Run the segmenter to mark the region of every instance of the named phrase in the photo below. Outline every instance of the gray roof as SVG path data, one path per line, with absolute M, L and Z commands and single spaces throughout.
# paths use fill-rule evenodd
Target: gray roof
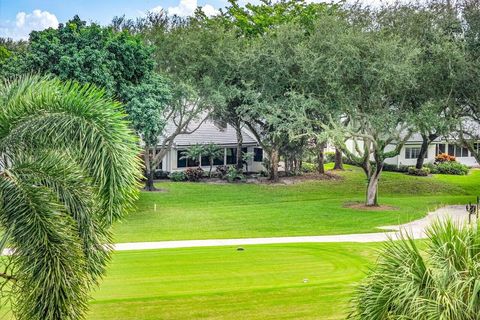
M 197 144 L 205 144 L 212 143 L 220 145 L 234 145 L 237 143 L 236 132 L 232 126 L 228 125 L 224 128 L 216 125 L 212 120 L 208 119 L 202 123 L 196 131 L 190 134 L 179 134 L 174 140 L 174 144 L 177 146 L 187 146 Z M 250 132 L 245 129 L 242 130 L 243 142 L 245 144 L 258 144 L 258 142 Z M 172 124 L 167 125 L 167 134 L 175 129 L 174 125 Z M 189 124 L 189 129 L 192 130 L 198 126 L 199 122 Z

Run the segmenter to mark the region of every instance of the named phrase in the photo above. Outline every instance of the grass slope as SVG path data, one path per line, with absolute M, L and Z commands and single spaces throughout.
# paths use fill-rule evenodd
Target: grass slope
M 91 305 L 90 319 L 241 319 L 339 319 L 344 317 L 348 311 L 348 303 L 354 284 L 363 277 L 368 265 L 374 258 L 374 249 L 379 245 L 367 244 L 310 244 L 246 246 L 243 252 L 231 247 L 199 248 L 119 252 L 115 253 L 112 265 L 99 291 L 94 294 L 95 299 Z
M 142 193 L 137 205 L 137 210 L 115 228 L 116 242 L 127 242 L 196 239 L 258 237 L 339 234 L 366 232 L 375 232 L 378 226 L 403 223 L 420 218 L 429 211 L 443 204 L 461 204 L 474 200 L 474 196 L 480 193 L 480 170 L 474 170 L 466 177 L 453 176 L 415 177 L 397 173 L 386 172 L 382 174 L 379 191 L 381 203 L 397 207 L 395 211 L 364 211 L 342 207 L 348 201 L 363 201 L 366 182 L 363 173 L 357 168 L 351 167 L 341 174 L 344 179 L 335 181 L 312 181 L 289 185 L 219 184 L 162 182 L 156 185 L 167 192 Z

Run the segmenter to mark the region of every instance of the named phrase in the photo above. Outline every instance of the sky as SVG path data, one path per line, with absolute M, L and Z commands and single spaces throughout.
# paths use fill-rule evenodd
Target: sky
M 185 16 L 191 15 L 197 6 L 201 6 L 207 14 L 212 15 L 220 8 L 227 6 L 227 0 L 78 0 L 74 1 L 68 0 L 0 0 L 0 37 L 8 37 L 16 40 L 28 38 L 28 34 L 33 30 L 42 30 L 51 27 L 57 27 L 59 22 L 65 22 L 72 18 L 75 14 L 79 15 L 81 19 L 91 22 L 96 22 L 104 25 L 109 23 L 113 17 L 124 15 L 129 18 L 133 18 L 145 15 L 146 11 L 151 11 L 165 9 L 171 14 L 175 14 Z
M 228 4 L 227 0 L 74 0 L 0 0 L 0 37 L 11 38 L 15 40 L 26 39 L 32 30 L 42 30 L 51 27 L 56 28 L 59 23 L 68 21 L 77 13 L 82 20 L 99 23 L 103 25 L 110 23 L 113 17 L 124 15 L 128 18 L 144 16 L 146 12 L 164 9 L 169 13 L 184 16 L 191 15 L 197 6 L 201 6 L 207 15 L 214 15 L 219 8 L 223 8 Z M 383 1 L 391 2 L 395 0 L 364 0 L 364 3 L 374 4 Z M 258 0 L 241 0 L 240 3 L 252 2 L 257 4 Z M 323 1 L 321 0 L 308 0 L 312 1 Z

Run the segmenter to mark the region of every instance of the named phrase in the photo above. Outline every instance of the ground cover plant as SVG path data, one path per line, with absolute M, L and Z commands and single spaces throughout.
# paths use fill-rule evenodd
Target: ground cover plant
M 378 260 L 371 272 L 358 288 L 354 296 L 355 307 L 352 315 L 353 319 L 379 320 L 388 319 L 449 319 L 464 320 L 477 319 L 480 311 L 478 278 L 480 271 L 480 234 L 476 228 L 457 225 L 451 221 L 447 221 L 434 223 L 427 231 L 428 238 L 425 242 L 426 250 L 421 250 L 416 242 L 405 235 L 402 241 L 390 241 L 385 244 Z
M 480 192 L 480 170 L 473 170 L 466 176 L 435 175 L 428 177 L 415 177 L 403 173 L 385 172 L 379 186 L 379 192 L 385 199 L 384 204 L 395 208 L 395 210 L 362 210 L 345 207 L 346 203 L 362 202 L 366 180 L 359 168 L 347 166 L 346 172 L 336 172 L 342 179 L 310 181 L 301 182 L 291 185 L 225 184 L 194 183 L 182 182 L 158 182 L 157 186 L 166 192 L 157 193 L 141 193 L 135 213 L 131 215 L 123 222 L 116 225 L 116 242 L 156 241 L 163 240 L 229 238 L 337 234 L 368 232 L 379 232 L 375 227 L 403 223 L 423 217 L 428 211 L 444 204 L 463 204 L 473 201 Z M 326 167 L 331 168 L 333 163 Z
M 218 247 L 118 252 L 114 254 L 111 268 L 90 306 L 91 310 L 88 319 L 239 319 L 342 319 L 347 315 L 349 302 L 354 283 L 363 278 L 368 265 L 375 260 L 374 253 L 379 244 L 290 244 L 276 245 L 245 246 L 243 251 L 237 251 L 235 247 Z

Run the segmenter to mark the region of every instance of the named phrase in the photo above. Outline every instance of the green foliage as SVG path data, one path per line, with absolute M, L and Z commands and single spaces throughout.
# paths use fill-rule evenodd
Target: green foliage
M 161 170 L 155 170 L 154 173 L 154 179 L 168 179 L 169 177 L 169 172 Z
M 226 181 L 233 183 L 231 182 L 244 181 L 245 179 L 245 178 L 241 171 L 239 170 L 234 166 L 228 166 L 227 173 L 226 171 L 225 178 L 228 180 Z
M 157 75 L 152 75 L 143 81 L 138 85 L 131 85 L 124 88 L 121 94 L 127 102 L 125 108 L 129 119 L 133 127 L 137 133 L 148 146 L 156 146 L 159 138 L 164 131 L 166 124 L 166 118 L 164 114 L 168 109 L 168 104 L 172 97 L 171 91 L 170 87 L 165 79 Z
M 176 172 L 171 172 L 168 177 L 170 178 L 170 180 L 177 182 L 181 181 L 185 181 L 187 179 L 185 173 L 186 172 L 180 171 L 174 171 Z
M 357 289 L 354 301 L 355 307 L 352 319 L 447 319 L 470 320 L 477 319 L 480 311 L 480 305 L 478 301 L 478 278 L 480 274 L 480 233 L 475 227 L 460 227 L 449 221 L 435 223 L 427 232 L 428 238 L 424 255 L 416 242 L 405 236 L 401 241 L 389 241 L 385 246 L 375 267 Z
M 122 95 L 124 87 L 140 84 L 153 69 L 154 63 L 151 57 L 152 49 L 145 45 L 140 37 L 131 34 L 127 31 L 118 32 L 109 27 L 102 27 L 94 23 L 88 25 L 76 15 L 72 20 L 60 25 L 58 29 L 51 28 L 41 31 L 33 31 L 30 35 L 30 42 L 26 59 L 28 66 L 27 70 L 44 74 L 54 74 L 63 80 L 72 79 L 82 83 L 92 83 L 104 88 L 118 99 L 125 99 Z
M 182 152 L 182 155 L 180 159 L 189 159 L 193 160 L 199 165 L 200 165 L 199 160 L 201 155 L 202 155 L 204 148 L 205 147 L 201 144 L 197 144 L 199 143 L 196 144 L 191 146 L 186 150 Z
M 430 173 L 430 169 L 426 167 L 420 168 L 422 169 L 418 169 L 415 167 L 409 167 L 408 169 L 408 173 L 409 175 L 420 176 L 428 176 Z
M 383 169 L 383 171 L 392 172 L 400 172 L 407 173 L 409 169 L 409 166 L 401 165 L 400 166 L 389 164 L 384 164 Z
M 2 290 L 12 289 L 2 294 L 12 294 L 14 315 L 19 319 L 84 319 L 90 291 L 104 273 L 111 248 L 110 225 L 128 212 L 138 194 L 138 180 L 141 176 L 135 137 L 128 128 L 119 104 L 108 99 L 102 90 L 72 82 L 63 83 L 55 79 L 32 77 L 26 77 L 0 84 L 0 153 L 2 157 L 0 164 L 0 222 L 4 239 L 14 250 L 10 260 L 2 258 L 2 264 L 11 262 L 14 282 L 1 286 Z M 1 280 L 9 282 L 8 277 Z
M 335 162 L 335 152 L 333 152 L 327 151 L 329 152 L 325 152 L 324 155 L 325 159 L 325 163 L 330 163 Z
M 432 173 L 442 174 L 457 175 L 467 175 L 469 171 L 469 167 L 463 164 L 457 162 L 451 161 L 447 161 L 449 162 L 443 162 L 435 164 L 428 167 L 431 169 Z
M 301 168 L 303 172 L 307 173 L 311 172 L 315 172 L 317 169 L 317 165 L 313 163 L 307 162 L 302 162 L 302 168 Z
M 340 11 L 340 5 L 336 4 L 318 3 L 308 3 L 303 0 L 282 0 L 277 2 L 261 1 L 260 4 L 248 4 L 244 7 L 240 6 L 237 0 L 229 0 L 230 6 L 226 8 L 223 16 L 219 17 L 226 26 L 230 28 L 235 28 L 240 34 L 248 36 L 255 36 L 262 35 L 269 31 L 274 29 L 283 24 L 295 23 L 300 25 L 307 30 L 312 29 L 316 20 L 321 18 L 328 14 L 332 14 Z

